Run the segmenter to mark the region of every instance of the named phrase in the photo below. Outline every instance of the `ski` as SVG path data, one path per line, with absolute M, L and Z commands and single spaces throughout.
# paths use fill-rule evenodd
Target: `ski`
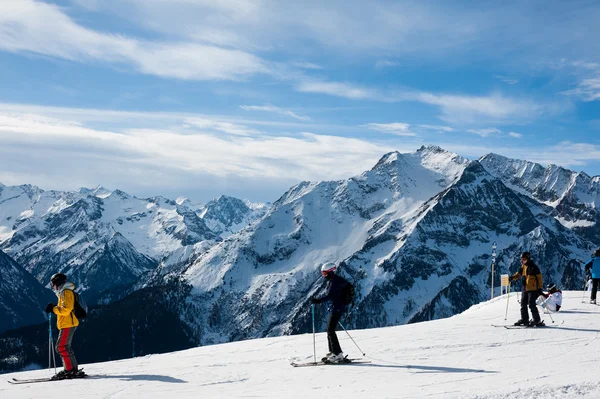
M 44 382 L 57 381 L 61 381 L 71 379 L 78 379 L 87 378 L 90 376 L 86 374 L 83 375 L 75 378 L 71 378 L 55 379 L 52 377 L 37 378 L 31 379 L 22 379 L 14 378 L 13 376 L 12 380 L 7 381 L 12 384 L 20 384 L 37 383 Z
M 70 378 L 60 379 L 46 378 L 28 379 L 17 379 L 13 378 L 12 380 L 8 380 L 9 383 L 14 385 L 25 384 L 35 383 L 50 382 L 66 381 L 71 380 L 76 380 L 80 379 L 89 378 L 89 376 L 85 376 L 87 377 Z
M 528 326 L 520 325 L 496 325 L 492 324 L 493 327 L 503 327 L 507 329 L 531 329 L 547 327 L 547 325 Z
M 323 361 L 311 362 L 293 362 L 289 363 L 294 367 L 321 366 L 328 365 L 337 365 L 356 364 L 360 364 L 371 363 L 370 361 L 358 359 L 350 359 L 346 358 L 344 361 L 335 363 Z
M 503 326 L 507 329 L 532 329 L 548 327 L 546 325 L 528 326 L 521 326 L 509 325 L 507 326 Z
M 42 382 L 59 381 L 61 380 L 54 380 L 51 378 L 47 378 L 27 379 L 17 379 L 13 378 L 12 380 L 8 380 L 9 383 L 14 385 L 21 384 L 39 383 Z

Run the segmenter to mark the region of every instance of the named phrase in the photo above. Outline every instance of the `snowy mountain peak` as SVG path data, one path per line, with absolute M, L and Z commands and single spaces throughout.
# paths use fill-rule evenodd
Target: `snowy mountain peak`
M 112 191 L 103 187 L 99 185 L 95 188 L 91 189 L 85 187 L 81 187 L 78 191 L 80 194 L 88 196 L 95 196 L 99 198 L 105 198 L 109 196 L 112 192 Z

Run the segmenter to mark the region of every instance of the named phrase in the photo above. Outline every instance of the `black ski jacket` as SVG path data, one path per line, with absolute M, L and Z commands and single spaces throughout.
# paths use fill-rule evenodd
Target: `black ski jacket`
M 343 277 L 333 274 L 327 285 L 327 289 L 325 295 L 321 297 L 317 298 L 320 302 L 324 302 L 331 301 L 331 304 L 329 308 L 329 313 L 342 313 L 346 311 L 346 306 L 342 300 L 344 290 L 347 284 L 349 284 Z

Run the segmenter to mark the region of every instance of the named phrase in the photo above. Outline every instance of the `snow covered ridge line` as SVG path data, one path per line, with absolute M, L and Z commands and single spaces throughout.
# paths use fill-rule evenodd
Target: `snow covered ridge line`
M 600 340 L 594 338 L 599 330 L 596 320 L 600 315 L 600 307 L 581 303 L 582 291 L 565 291 L 563 306 L 565 312 L 552 315 L 565 321 L 563 327 L 532 330 L 509 330 L 492 328 L 489 323 L 504 324 L 507 296 L 481 303 L 452 318 L 393 327 L 348 331 L 366 352 L 368 364 L 294 368 L 289 365 L 290 360 L 308 361 L 313 359 L 313 334 L 260 339 L 200 347 L 177 352 L 139 357 L 125 360 L 84 364 L 86 372 L 96 378 L 59 381 L 60 388 L 50 390 L 48 384 L 11 385 L 5 381 L 15 378 L 38 378 L 50 376 L 53 371 L 40 370 L 9 374 L 0 377 L 0 396 L 15 399 L 34 397 L 63 399 L 65 392 L 85 391 L 88 399 L 116 397 L 124 392 L 133 397 L 156 398 L 175 397 L 184 399 L 199 397 L 274 397 L 297 398 L 320 397 L 369 398 L 393 397 L 398 399 L 429 397 L 448 399 L 458 398 L 499 399 L 504 398 L 583 399 L 600 397 L 600 387 L 596 369 L 590 366 L 591 354 L 600 351 Z M 508 311 L 509 320 L 519 317 L 518 293 L 510 295 Z M 340 335 L 341 343 L 351 357 L 361 357 L 347 336 Z M 325 333 L 316 333 L 317 355 L 323 355 L 327 350 Z
M 183 316 L 206 333 L 201 343 L 215 343 L 215 336 L 236 339 L 307 332 L 307 300 L 320 289 L 318 265 L 328 261 L 339 263 L 341 273 L 357 287 L 356 307 L 347 322 L 354 328 L 381 327 L 449 317 L 490 296 L 489 264 L 492 243 L 496 241 L 498 249 L 495 282 L 499 281 L 499 274 L 514 273 L 519 265 L 519 254 L 524 250 L 531 251 L 547 282 L 557 282 L 561 288 L 578 288 L 583 282 L 582 259 L 586 259 L 600 241 L 600 233 L 585 225 L 570 229 L 559 223 L 554 210 L 506 184 L 504 179 L 489 172 L 480 161 L 471 161 L 437 147 L 423 147 L 413 154 L 388 153 L 370 170 L 346 180 L 322 182 L 303 182 L 293 187 L 277 201 L 263 219 L 242 233 L 235 235 L 199 255 L 182 276 L 194 287 L 191 300 L 202 304 L 198 313 Z M 219 320 L 207 318 L 208 314 L 220 314 Z
M 141 199 L 119 190 L 111 191 L 99 186 L 94 190 L 83 188 L 76 192 L 45 191 L 30 185 L 9 187 L 3 185 L 0 189 L 0 250 L 9 254 L 44 284 L 48 281 L 49 276 L 58 271 L 65 272 L 85 290 L 89 291 L 88 299 L 104 302 L 119 298 L 128 292 L 146 276 L 154 275 L 159 262 L 180 249 L 204 242 L 213 244 L 245 227 L 261 217 L 268 208 L 268 204 L 251 204 L 224 195 L 206 205 L 179 198 L 177 202 L 161 197 Z M 111 276 L 112 281 L 100 281 L 100 276 Z M 116 287 L 113 293 L 102 291 L 111 286 Z

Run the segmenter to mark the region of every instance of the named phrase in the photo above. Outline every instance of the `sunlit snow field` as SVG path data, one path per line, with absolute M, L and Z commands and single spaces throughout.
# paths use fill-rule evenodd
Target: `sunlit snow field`
M 555 323 L 545 314 L 546 328 L 508 330 L 491 324 L 511 324 L 519 318 L 519 306 L 516 293 L 510 296 L 507 321 L 504 320 L 507 302 L 506 295 L 474 306 L 461 314 L 447 319 L 388 328 L 348 331 L 372 363 L 296 368 L 289 365 L 290 361 L 310 361 L 313 357 L 313 334 L 252 340 L 197 348 L 168 354 L 154 355 L 125 360 L 82 365 L 91 378 L 85 379 L 12 386 L 7 381 L 13 378 L 33 378 L 52 375 L 52 371 L 44 370 L 0 375 L 0 399 L 44 398 L 174 398 L 501 398 L 600 398 L 599 358 L 600 346 L 600 306 L 582 303 L 582 292 L 570 291 L 564 293 L 563 311 L 552 315 Z M 363 358 L 361 353 L 345 332 L 339 333 L 343 350 L 352 357 Z M 317 357 L 324 355 L 327 348 L 325 333 L 316 334 Z

